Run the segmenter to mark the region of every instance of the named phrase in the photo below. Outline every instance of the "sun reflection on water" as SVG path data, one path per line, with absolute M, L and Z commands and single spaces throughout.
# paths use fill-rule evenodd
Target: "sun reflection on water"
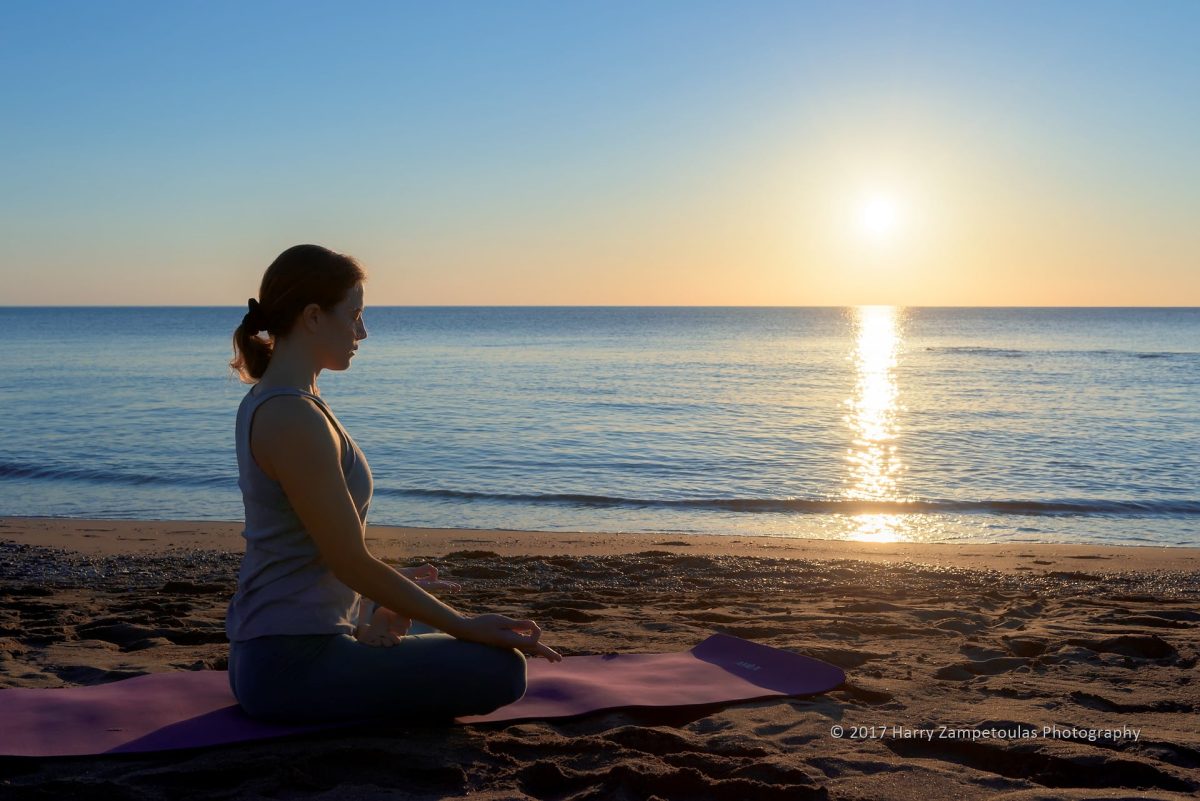
M 851 500 L 890 501 L 901 500 L 898 490 L 898 477 L 903 468 L 895 443 L 897 435 L 898 388 L 894 372 L 901 338 L 902 310 L 889 306 L 862 306 L 853 310 L 857 335 L 853 357 L 857 378 L 854 397 L 845 401 L 850 411 L 844 419 L 855 436 L 847 453 L 850 474 L 846 497 Z M 890 542 L 908 538 L 900 530 L 901 516 L 892 514 L 862 514 L 853 516 L 849 538 L 862 541 Z

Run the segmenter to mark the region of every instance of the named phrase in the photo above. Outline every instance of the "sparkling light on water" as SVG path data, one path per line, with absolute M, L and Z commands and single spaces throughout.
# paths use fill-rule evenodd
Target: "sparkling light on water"
M 847 451 L 849 482 L 845 495 L 850 499 L 880 501 L 899 499 L 897 484 L 903 465 L 897 450 L 897 412 L 899 391 L 895 374 L 900 338 L 900 309 L 888 306 L 864 306 L 854 309 L 856 337 L 852 358 L 856 374 L 855 395 L 846 401 L 850 412 L 843 418 L 853 433 L 852 445 Z M 850 538 L 867 541 L 894 541 L 901 538 L 898 527 L 899 515 L 865 514 L 854 516 Z

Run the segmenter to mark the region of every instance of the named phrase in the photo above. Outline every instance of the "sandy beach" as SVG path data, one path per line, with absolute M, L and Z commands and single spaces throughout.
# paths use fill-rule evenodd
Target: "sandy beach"
M 430 561 L 464 588 L 446 600 L 465 611 L 497 611 L 538 620 L 546 641 L 564 654 L 680 651 L 719 631 L 825 660 L 846 669 L 847 684 L 822 696 L 653 712 L 607 712 L 571 720 L 453 727 L 392 726 L 196 750 L 116 757 L 0 758 L 0 793 L 6 798 L 207 798 L 750 799 L 979 799 L 1188 798 L 1200 789 L 1200 690 L 1194 676 L 1200 645 L 1200 549 L 1037 544 L 929 545 L 755 538 L 372 528 L 367 531 L 372 552 L 399 565 Z M 222 623 L 242 552 L 239 523 L 1 518 L 0 525 L 0 687 L 59 687 L 102 683 L 152 672 L 225 668 L 228 650 Z

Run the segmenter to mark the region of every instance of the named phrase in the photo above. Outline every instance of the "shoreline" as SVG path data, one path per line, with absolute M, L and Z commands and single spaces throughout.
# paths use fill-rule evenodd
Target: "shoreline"
M 723 556 L 900 563 L 1030 574 L 1065 572 L 1103 574 L 1130 571 L 1200 572 L 1200 547 L 1019 542 L 1011 543 L 927 543 L 808 539 L 766 536 L 660 533 L 555 532 L 377 526 L 367 524 L 367 546 L 378 558 L 395 561 L 428 556 L 441 556 L 458 551 L 487 550 L 503 557 L 554 553 L 572 556 L 611 556 L 657 550 L 676 554 L 699 553 Z M 90 556 L 125 554 L 161 554 L 190 549 L 243 553 L 242 521 L 141 520 L 0 516 L 0 540 L 62 548 Z

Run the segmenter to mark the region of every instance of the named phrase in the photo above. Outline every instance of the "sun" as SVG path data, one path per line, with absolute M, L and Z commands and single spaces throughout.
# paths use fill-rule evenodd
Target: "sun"
M 877 193 L 866 198 L 859 209 L 859 226 L 862 233 L 872 240 L 883 240 L 891 238 L 899 229 L 901 221 L 900 207 L 894 197 L 881 193 Z

